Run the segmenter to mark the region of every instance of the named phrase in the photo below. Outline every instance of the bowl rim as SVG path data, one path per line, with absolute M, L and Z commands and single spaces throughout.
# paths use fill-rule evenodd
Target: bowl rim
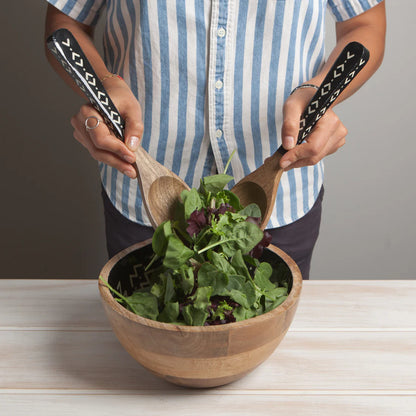
M 279 248 L 271 244 L 266 248 L 276 254 L 286 263 L 290 270 L 293 278 L 292 288 L 286 300 L 276 308 L 264 314 L 241 321 L 218 325 L 204 326 L 197 326 L 181 325 L 161 322 L 142 317 L 133 313 L 117 302 L 112 295 L 109 289 L 98 279 L 98 285 L 100 294 L 103 301 L 116 313 L 129 320 L 147 327 L 176 332 L 190 332 L 190 333 L 227 331 L 233 329 L 237 329 L 241 327 L 248 327 L 264 321 L 268 321 L 290 309 L 298 300 L 301 292 L 303 282 L 300 269 L 291 257 Z M 104 281 L 108 283 L 108 277 L 115 264 L 130 253 L 147 245 L 151 244 L 151 238 L 141 242 L 137 243 L 121 251 L 111 258 L 103 267 L 99 275 Z

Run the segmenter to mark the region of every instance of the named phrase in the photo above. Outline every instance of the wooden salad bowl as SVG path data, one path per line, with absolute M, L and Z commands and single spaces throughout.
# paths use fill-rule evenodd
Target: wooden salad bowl
M 267 261 L 274 267 L 285 267 L 290 291 L 286 300 L 274 310 L 259 316 L 238 322 L 212 326 L 185 326 L 159 322 L 144 318 L 129 311 L 116 301 L 108 288 L 99 280 L 99 289 L 106 314 L 117 337 L 128 353 L 146 369 L 169 382 L 182 386 L 204 388 L 219 386 L 238 380 L 256 368 L 272 354 L 285 335 L 294 317 L 302 287 L 302 278 L 299 269 L 293 260 L 281 250 L 274 246 L 269 246 L 264 252 L 261 261 Z M 131 294 L 132 287 L 143 287 L 149 284 L 145 279 L 144 269 L 152 254 L 151 239 L 125 249 L 109 260 L 101 272 L 101 277 L 122 294 Z

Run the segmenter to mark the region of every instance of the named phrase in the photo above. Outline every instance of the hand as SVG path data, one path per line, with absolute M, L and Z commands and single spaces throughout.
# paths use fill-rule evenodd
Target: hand
M 105 81 L 106 90 L 125 121 L 125 143 L 118 139 L 114 135 L 104 122 L 99 123 L 96 129 L 87 130 L 85 126 L 85 120 L 90 116 L 94 116 L 103 121 L 103 118 L 89 103 L 82 106 L 77 114 L 71 118 L 71 124 L 74 129 L 73 137 L 78 141 L 86 148 L 94 159 L 113 167 L 131 178 L 136 178 L 136 172 L 132 165 L 136 160 L 135 150 L 138 148 L 143 132 L 143 127 L 140 106 L 127 84 L 122 80 L 118 78 L 112 78 Z M 93 124 L 95 120 L 89 120 Z
M 310 134 L 303 143 L 299 145 L 295 145 L 298 136 L 300 117 L 309 102 L 316 91 L 312 88 L 297 89 L 286 101 L 283 108 L 282 142 L 284 148 L 289 151 L 280 159 L 280 165 L 284 170 L 311 165 L 314 165 L 326 156 L 335 152 L 345 144 L 345 138 L 347 134 L 347 130 L 338 117 L 330 108 L 325 114 L 317 123 Z

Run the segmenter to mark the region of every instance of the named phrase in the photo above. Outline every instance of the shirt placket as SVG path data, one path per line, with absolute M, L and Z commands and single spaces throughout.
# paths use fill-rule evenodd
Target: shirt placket
M 208 80 L 209 123 L 209 128 L 210 140 L 214 155 L 218 171 L 222 172 L 229 155 L 227 143 L 224 131 L 224 104 L 225 100 L 224 93 L 227 36 L 229 36 L 227 24 L 228 17 L 229 1 L 219 0 L 214 0 L 212 3 L 211 14 L 210 45 Z

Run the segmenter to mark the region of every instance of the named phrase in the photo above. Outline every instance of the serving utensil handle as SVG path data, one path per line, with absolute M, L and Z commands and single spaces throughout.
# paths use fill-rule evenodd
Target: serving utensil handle
M 302 114 L 300 120 L 300 126 L 297 141 L 297 145 L 302 143 L 311 132 L 315 125 L 335 101 L 341 93 L 356 76 L 366 64 L 369 59 L 369 51 L 361 44 L 357 42 L 350 42 L 342 51 L 329 71 L 315 94 Z M 285 154 L 287 150 L 280 146 L 277 151 L 281 155 Z
M 47 45 L 49 49 L 69 75 L 73 78 L 77 85 L 82 90 L 96 110 L 100 113 L 108 127 L 112 130 L 116 137 L 124 141 L 124 133 L 125 123 L 94 70 L 75 38 L 69 30 L 63 28 L 57 30 L 50 35 L 47 40 Z

